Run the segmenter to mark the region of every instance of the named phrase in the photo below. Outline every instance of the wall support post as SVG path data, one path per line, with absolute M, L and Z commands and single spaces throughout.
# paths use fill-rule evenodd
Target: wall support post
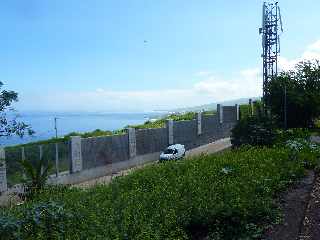
M 235 107 L 236 111 L 235 109 L 236 113 L 236 120 L 239 121 L 240 120 L 240 116 L 239 113 L 240 115 L 239 109 L 239 105 L 237 104 L 235 104 Z
M 219 123 L 222 124 L 223 122 L 223 106 L 221 104 L 217 104 L 217 112 L 219 120 Z
M 198 112 L 196 115 L 197 123 L 197 134 L 200 135 L 202 134 L 202 112 Z
M 6 171 L 5 154 L 5 150 L 4 148 L 0 148 L 0 196 L 1 194 L 1 193 L 7 191 L 7 180 Z
M 129 156 L 130 158 L 134 158 L 135 157 L 137 152 L 136 147 L 136 135 L 135 128 L 128 128 L 127 130 L 128 134 L 129 150 Z
M 82 171 L 83 165 L 82 159 L 81 142 L 81 137 L 79 136 L 72 136 L 71 139 L 71 172 L 73 173 L 77 172 Z
M 173 121 L 174 120 L 170 119 L 166 121 L 166 126 L 168 133 L 168 145 L 172 145 L 173 143 Z

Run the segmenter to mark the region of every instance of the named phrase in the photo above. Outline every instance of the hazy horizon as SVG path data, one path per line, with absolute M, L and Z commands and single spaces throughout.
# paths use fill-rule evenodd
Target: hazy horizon
M 134 110 L 128 110 L 124 111 L 120 109 L 118 110 L 110 110 L 106 109 L 96 110 L 78 110 L 74 109 L 66 110 L 54 110 L 34 109 L 30 109 L 20 110 L 16 109 L 18 114 L 23 113 L 43 113 L 72 114 L 81 113 L 86 114 L 119 114 L 124 113 L 122 114 L 131 113 L 157 113 L 174 111 L 178 109 L 186 109 L 191 108 L 189 109 L 200 107 L 205 105 L 209 105 L 221 103 L 221 104 L 225 103 L 234 102 L 242 102 L 251 99 L 261 98 L 260 96 L 256 96 L 254 97 L 243 98 L 235 99 L 228 99 L 224 101 L 218 102 L 214 102 L 204 103 L 200 105 L 194 105 L 184 106 L 177 108 L 171 107 L 173 108 L 167 109 L 156 109 Z

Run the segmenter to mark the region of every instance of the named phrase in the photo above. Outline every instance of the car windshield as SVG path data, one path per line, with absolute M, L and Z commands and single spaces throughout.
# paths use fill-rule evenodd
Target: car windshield
M 164 152 L 164 154 L 174 154 L 175 150 L 174 152 L 174 149 L 167 148 Z

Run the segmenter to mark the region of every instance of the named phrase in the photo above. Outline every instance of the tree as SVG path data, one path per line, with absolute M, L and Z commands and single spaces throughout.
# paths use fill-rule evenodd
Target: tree
M 285 97 L 284 90 L 286 87 L 286 105 L 287 121 L 288 127 L 309 127 L 314 124 L 314 120 L 320 116 L 320 66 L 319 61 L 305 61 L 296 65 L 294 70 L 282 72 L 279 76 L 274 78 L 267 84 L 266 89 L 267 90 L 265 100 L 267 106 L 271 110 L 272 114 L 276 116 L 279 122 L 284 123 L 285 103 Z
M 18 121 L 18 116 L 16 111 L 11 106 L 13 102 L 17 102 L 18 100 L 18 95 L 16 92 L 12 91 L 2 90 L 0 93 L 0 137 L 6 137 L 14 135 L 18 135 L 18 136 L 22 137 L 26 134 L 31 135 L 34 133 L 30 126 L 21 121 Z M 0 91 L 3 87 L 3 84 L 0 80 Z

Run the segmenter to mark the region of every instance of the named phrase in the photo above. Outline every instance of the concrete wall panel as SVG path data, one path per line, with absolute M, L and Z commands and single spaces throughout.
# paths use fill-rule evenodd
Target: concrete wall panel
M 199 136 L 198 145 L 201 145 L 209 143 L 214 141 L 222 137 L 220 126 L 221 126 L 218 115 L 204 115 L 202 121 L 203 132 L 202 135 Z
M 224 106 L 223 109 L 223 116 L 224 122 L 233 122 L 237 121 L 237 110 L 236 106 Z
M 128 134 L 123 135 L 109 136 L 105 137 L 89 138 L 82 139 L 82 149 L 83 169 L 87 169 L 117 162 L 124 161 L 129 159 L 129 151 Z
M 136 130 L 136 139 L 137 155 L 140 155 L 149 153 L 158 152 L 164 150 L 168 145 L 168 132 L 166 128 L 158 128 L 154 129 L 146 129 Z
M 196 146 L 197 146 L 197 140 L 198 136 L 197 132 L 198 127 L 197 120 L 191 120 L 189 121 L 180 121 L 174 122 L 173 128 L 173 132 L 174 144 L 181 144 L 185 145 L 186 149 L 190 149 Z

